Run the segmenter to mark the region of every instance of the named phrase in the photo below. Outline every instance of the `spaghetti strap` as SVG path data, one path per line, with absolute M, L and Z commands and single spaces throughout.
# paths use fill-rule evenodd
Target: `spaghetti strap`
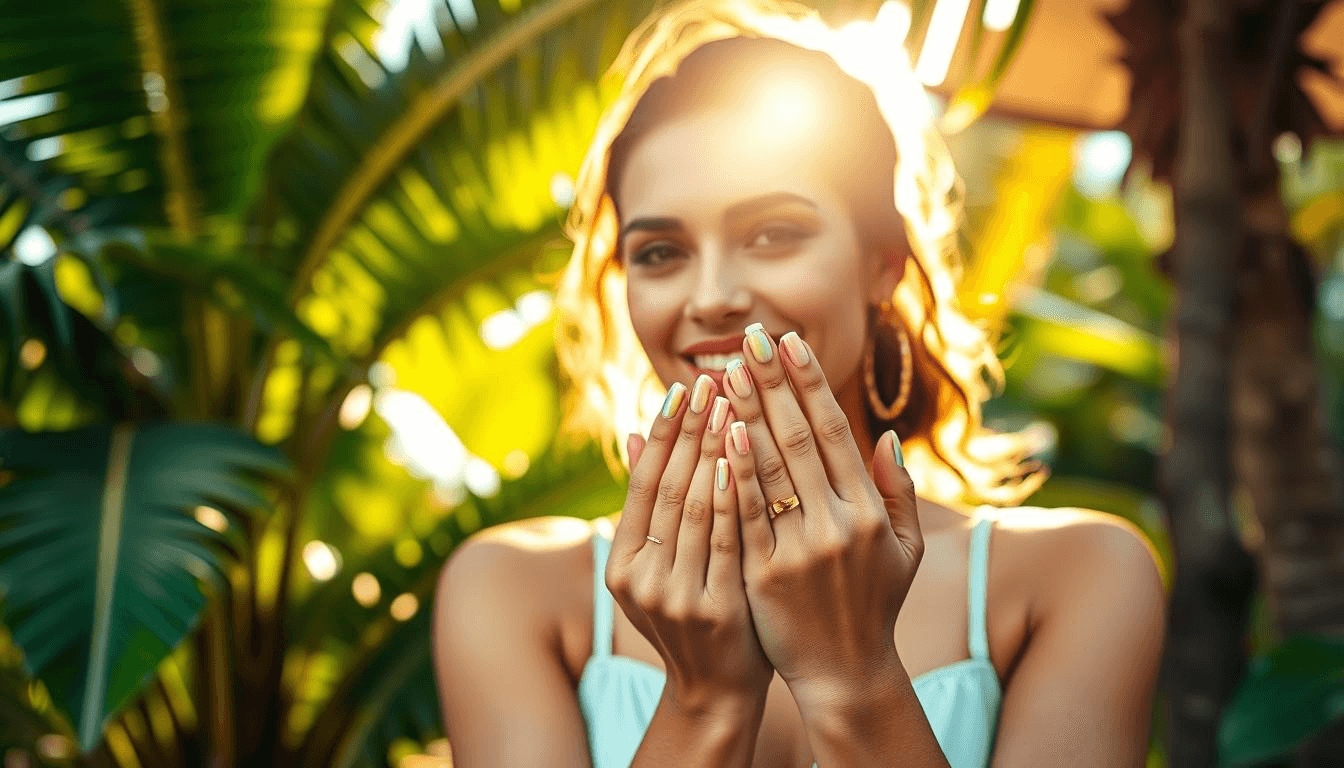
M 971 534 L 968 581 L 968 605 L 969 611 L 968 642 L 971 658 L 989 661 L 989 646 L 987 630 L 987 602 L 988 560 L 990 536 L 994 519 L 992 507 L 982 506 L 975 511 L 976 523 Z
M 593 547 L 593 595 L 594 599 L 593 656 L 610 656 L 612 651 L 613 617 L 613 600 L 605 585 L 605 569 L 610 550 L 611 541 L 603 532 L 605 521 L 595 523 L 592 537 Z

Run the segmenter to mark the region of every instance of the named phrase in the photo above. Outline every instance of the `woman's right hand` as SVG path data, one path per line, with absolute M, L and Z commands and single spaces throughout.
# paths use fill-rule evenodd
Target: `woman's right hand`
M 713 379 L 701 375 L 687 398 L 685 385 L 674 383 L 645 443 L 633 434 L 628 444 L 632 469 L 628 495 L 614 537 L 605 577 L 608 588 L 631 622 L 653 645 L 664 661 L 667 681 L 664 696 L 691 712 L 708 713 L 763 701 L 774 672 L 755 634 L 742 576 L 737 497 L 724 455 L 728 400 L 715 395 Z

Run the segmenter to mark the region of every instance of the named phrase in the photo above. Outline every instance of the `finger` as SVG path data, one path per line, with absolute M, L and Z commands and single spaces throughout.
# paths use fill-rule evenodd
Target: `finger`
M 667 571 L 671 570 L 677 546 L 676 542 L 688 493 L 701 451 L 702 434 L 709 416 L 708 402 L 714 387 L 713 380 L 703 373 L 696 380 L 670 456 L 659 482 L 649 527 L 649 534 L 662 541 L 660 558 Z
M 768 514 L 767 504 L 758 479 L 756 464 L 745 423 L 737 420 L 728 429 L 726 451 L 736 498 L 737 513 L 741 529 L 741 540 L 744 562 L 754 564 L 767 562 L 774 553 L 776 540 L 774 529 Z
M 628 436 L 626 445 L 627 449 L 628 464 L 631 474 L 638 464 L 638 460 L 644 448 L 645 442 L 643 438 L 636 433 L 632 433 Z
M 742 571 L 741 536 L 737 497 L 729 461 L 725 456 L 716 460 L 711 543 L 706 580 L 706 592 L 723 595 L 742 588 L 743 579 Z M 765 527 L 769 530 L 768 522 Z
M 809 424 L 792 389 L 778 348 L 759 322 L 747 327 L 744 343 L 746 362 L 773 438 L 780 451 L 793 483 L 804 499 L 830 500 L 832 491 Z
M 922 534 L 917 513 L 915 488 L 910 476 L 904 467 L 904 462 L 898 439 L 894 431 L 888 430 L 879 440 L 875 449 L 872 467 L 874 485 L 883 499 L 892 530 L 901 541 L 922 546 Z
M 690 585 L 697 598 L 704 589 L 710 553 L 710 542 L 714 513 L 713 509 L 716 466 L 724 451 L 723 429 L 726 418 L 727 400 L 720 397 L 716 399 L 701 440 L 700 455 L 688 490 L 678 533 L 672 580 L 676 583 Z M 716 431 L 716 412 L 720 413 Z
M 633 466 L 625 503 L 620 520 L 613 535 L 612 556 L 619 560 L 628 560 L 645 545 L 660 481 L 684 416 L 683 404 L 686 386 L 675 381 L 668 390 L 662 409 L 652 425 L 648 439 L 640 450 L 639 462 Z
M 780 339 L 781 359 L 810 428 L 835 494 L 848 501 L 856 501 L 866 485 L 866 474 L 863 458 L 855 442 L 848 417 L 839 405 L 810 347 L 796 332 L 790 331 Z
M 771 501 L 786 499 L 797 494 L 787 466 L 777 446 L 752 382 L 750 373 L 741 361 L 734 360 L 727 367 L 725 375 L 731 406 L 742 427 L 744 440 L 750 443 L 752 456 L 755 463 L 755 478 L 765 498 Z M 745 510 L 740 510 L 738 514 L 745 514 Z

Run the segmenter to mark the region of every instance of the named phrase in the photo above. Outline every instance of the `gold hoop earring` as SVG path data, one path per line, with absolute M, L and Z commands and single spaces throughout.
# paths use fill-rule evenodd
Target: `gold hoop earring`
M 900 351 L 900 382 L 897 397 L 891 404 L 884 403 L 876 382 L 874 355 L 876 340 L 875 333 L 873 344 L 867 349 L 864 359 L 864 380 L 867 397 L 875 415 L 882 420 L 891 421 L 898 417 L 908 404 L 912 386 L 913 363 L 911 347 L 908 333 L 902 323 L 887 323 L 896 329 Z M 879 318 L 883 317 L 891 306 L 884 303 L 879 311 Z

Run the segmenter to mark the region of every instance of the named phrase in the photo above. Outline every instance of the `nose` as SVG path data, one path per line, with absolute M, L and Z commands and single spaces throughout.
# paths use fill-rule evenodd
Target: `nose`
M 705 253 L 699 261 L 696 278 L 684 311 L 688 319 L 707 326 L 718 326 L 747 316 L 751 308 L 751 292 L 729 260 L 715 254 Z

